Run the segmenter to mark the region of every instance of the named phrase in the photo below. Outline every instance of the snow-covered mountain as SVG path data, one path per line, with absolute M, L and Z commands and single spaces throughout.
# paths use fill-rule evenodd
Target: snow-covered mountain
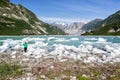
M 61 29 L 65 31 L 63 32 L 65 32 L 70 35 L 79 35 L 82 34 L 78 32 L 81 32 L 81 29 L 84 24 L 83 22 L 75 22 L 71 23 L 57 22 L 52 22 L 54 23 L 49 23 L 51 24 L 49 25 L 56 26 Z
M 65 32 L 71 35 L 80 35 L 82 31 L 81 29 L 84 24 L 83 22 L 76 22 L 69 24 L 69 26 L 65 27 L 64 30 Z
M 50 25 L 54 26 L 58 26 L 57 27 L 64 30 L 64 28 L 69 26 L 70 25 L 64 22 L 52 22 L 54 23 L 50 23 Z
M 56 22 L 50 23 L 50 25 L 55 26 L 56 26 L 61 29 L 66 33 L 70 35 L 80 35 L 86 32 L 88 32 L 94 30 L 98 28 L 100 23 L 101 23 L 102 19 L 95 19 L 93 20 L 92 20 L 85 24 L 86 23 L 80 22 L 66 23 L 60 22 Z

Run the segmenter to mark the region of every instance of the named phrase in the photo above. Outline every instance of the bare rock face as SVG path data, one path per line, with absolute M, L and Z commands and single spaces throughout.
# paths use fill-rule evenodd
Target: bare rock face
M 70 34 L 71 35 L 81 35 L 82 30 L 80 29 L 83 27 L 84 23 L 82 22 L 73 22 L 75 23 L 71 23 L 69 26 L 64 29 L 66 33 Z
M 69 23 L 65 23 L 59 22 L 61 23 L 57 22 L 53 22 L 55 23 L 52 23 L 49 25 L 58 26 L 56 27 L 60 28 L 66 32 L 67 34 L 72 35 L 81 35 L 83 33 L 81 29 L 82 27 L 85 23 L 81 22 L 75 22 L 71 23 L 67 24 Z

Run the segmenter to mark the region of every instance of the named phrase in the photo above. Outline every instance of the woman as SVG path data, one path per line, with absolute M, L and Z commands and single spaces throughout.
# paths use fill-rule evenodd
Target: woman
M 28 45 L 26 41 L 23 45 L 24 47 L 24 52 L 27 52 L 27 49 Z

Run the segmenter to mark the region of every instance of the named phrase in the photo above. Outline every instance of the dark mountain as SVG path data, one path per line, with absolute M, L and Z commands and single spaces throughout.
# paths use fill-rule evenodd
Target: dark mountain
M 120 11 L 117 11 L 117 12 L 109 16 L 108 18 L 104 19 L 98 27 L 100 27 L 96 30 L 94 30 L 90 32 L 83 34 L 86 35 L 120 35 Z
M 96 19 L 92 20 L 84 25 L 83 24 L 82 30 L 86 32 L 89 32 L 98 28 L 103 20 L 101 19 Z
M 35 14 L 21 5 L 20 4 L 16 5 L 12 3 L 8 0 L 0 0 L 0 35 L 52 35 L 65 34 L 62 30 L 54 26 L 52 26 L 38 19 Z

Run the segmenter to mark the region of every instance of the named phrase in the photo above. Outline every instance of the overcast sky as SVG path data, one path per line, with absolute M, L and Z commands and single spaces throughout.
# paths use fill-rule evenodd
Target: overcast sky
M 22 5 L 30 10 L 35 13 L 38 18 L 44 21 L 49 22 L 86 22 L 93 19 L 97 18 L 101 18 L 103 19 L 114 13 L 119 10 L 120 10 L 120 0 L 9 0 L 13 3 L 18 4 L 22 4 Z

